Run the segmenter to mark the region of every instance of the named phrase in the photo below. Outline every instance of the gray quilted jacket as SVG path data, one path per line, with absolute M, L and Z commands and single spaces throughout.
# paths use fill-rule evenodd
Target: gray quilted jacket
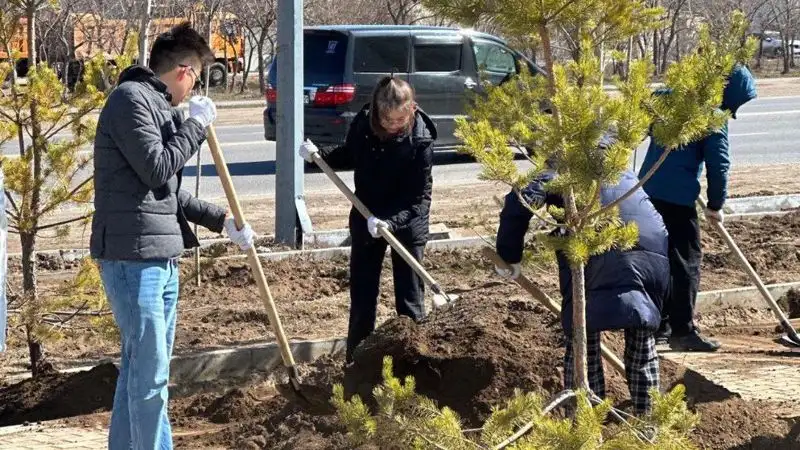
M 151 260 L 168 259 L 180 256 L 184 249 L 195 247 L 199 244 L 188 223 L 192 222 L 216 232 L 222 231 L 225 214 L 223 209 L 192 197 L 188 192 L 181 190 L 181 175 L 184 164 L 199 150 L 206 133 L 196 120 L 183 120 L 183 113 L 170 105 L 170 96 L 165 85 L 147 68 L 132 65 L 121 74 L 119 85 L 110 95 L 99 117 L 94 147 L 95 212 L 93 218 L 90 249 L 93 258 L 111 260 Z

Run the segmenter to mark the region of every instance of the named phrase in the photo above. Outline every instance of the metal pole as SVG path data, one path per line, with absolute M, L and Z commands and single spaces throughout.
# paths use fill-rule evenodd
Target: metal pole
M 311 231 L 311 223 L 306 211 L 304 197 L 304 164 L 297 154 L 297 150 L 303 139 L 304 120 L 303 85 L 303 0 L 278 0 L 278 20 L 277 29 L 278 51 L 278 86 L 276 150 L 276 241 L 295 247 L 302 247 L 302 235 Z

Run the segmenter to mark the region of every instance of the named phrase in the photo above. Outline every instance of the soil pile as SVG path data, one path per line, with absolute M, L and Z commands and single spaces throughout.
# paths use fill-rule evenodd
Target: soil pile
M 111 410 L 118 372 L 113 364 L 108 363 L 96 367 L 90 370 L 74 374 L 46 373 L 35 379 L 31 379 L 0 389 L 0 426 L 43 421 Z
M 490 414 L 492 405 L 510 397 L 515 389 L 553 393 L 561 389 L 561 365 L 562 353 L 559 349 L 562 339 L 557 319 L 536 303 L 516 300 L 509 301 L 480 298 L 466 298 L 434 315 L 427 322 L 416 324 L 408 318 L 399 318 L 389 322 L 380 328 L 357 349 L 354 355 L 355 364 L 347 374 L 346 389 L 368 399 L 373 386 L 381 381 L 382 362 L 385 355 L 392 356 L 396 375 L 402 377 L 409 375 L 415 376 L 418 392 L 436 400 L 440 406 L 447 406 L 456 411 L 469 426 L 479 426 Z
M 341 360 L 326 358 L 303 368 L 303 382 L 327 388 L 343 380 L 348 390 L 367 397 L 375 383 L 379 382 L 383 356 L 392 355 L 397 376 L 412 375 L 416 377 L 418 391 L 457 411 L 468 426 L 477 426 L 489 415 L 491 406 L 503 403 L 517 388 L 549 394 L 561 389 L 562 336 L 554 316 L 535 304 L 513 300 L 491 299 L 468 296 L 447 309 L 441 310 L 428 321 L 418 324 L 404 318 L 393 319 L 382 326 L 358 348 L 354 356 L 355 365 L 344 373 Z M 689 406 L 701 415 L 701 421 L 691 438 L 703 449 L 799 449 L 800 443 L 796 441 L 800 428 L 775 418 L 766 403 L 746 401 L 692 371 L 669 361 L 661 361 L 661 387 L 668 390 L 679 384 L 686 385 Z M 335 450 L 349 448 L 343 430 L 333 415 L 316 415 L 281 397 L 272 397 L 258 406 L 243 402 L 244 411 L 236 416 L 255 418 L 249 422 L 234 423 L 220 433 L 182 442 L 186 448 L 220 445 L 230 448 L 259 448 L 280 449 L 303 448 Z M 628 398 L 627 387 L 623 379 L 606 368 L 607 392 L 622 408 L 626 407 Z M 608 333 L 605 342 L 619 354 L 624 342 L 619 333 Z

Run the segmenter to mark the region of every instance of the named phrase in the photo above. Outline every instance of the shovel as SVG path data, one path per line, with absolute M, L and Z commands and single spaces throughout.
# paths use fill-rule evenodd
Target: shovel
M 556 303 L 544 292 L 524 275 L 520 274 L 515 281 L 518 285 L 524 289 L 535 299 L 552 312 L 557 315 L 561 315 L 561 307 Z M 609 363 L 616 372 L 623 376 L 626 376 L 624 364 L 614 353 L 601 343 L 600 346 L 601 354 L 605 360 Z M 483 255 L 498 267 L 505 270 L 511 271 L 512 269 L 491 247 L 485 246 L 482 250 Z
M 318 395 L 327 403 L 328 392 L 317 392 L 318 387 L 305 385 L 303 389 L 313 391 L 313 396 L 306 396 L 301 388 L 298 371 L 286 336 L 281 322 L 255 246 L 251 246 L 247 251 L 248 261 L 258 288 L 271 325 L 275 334 L 280 350 L 283 362 L 287 370 L 289 378 L 290 390 L 293 394 L 286 395 L 287 390 L 281 390 L 285 396 L 298 398 L 306 404 L 314 406 L 321 401 Z M 208 126 L 207 131 L 207 141 L 218 173 L 237 227 L 240 230 L 246 222 L 229 172 L 213 126 Z
M 751 281 L 757 288 L 778 320 L 785 333 L 774 341 L 789 348 L 800 348 L 800 337 L 790 322 L 760 278 L 722 223 L 715 220 L 708 220 L 723 239 L 734 254 Z M 702 198 L 697 201 L 703 210 L 707 207 L 706 202 Z
M 457 296 L 445 293 L 441 287 L 412 255 L 403 246 L 389 230 L 384 227 L 379 227 L 378 230 L 381 235 L 387 242 L 402 258 L 412 269 L 416 273 L 421 277 L 434 293 L 433 298 L 434 306 L 438 308 L 453 302 L 457 299 Z M 318 153 L 313 153 L 313 161 L 330 179 L 348 199 L 357 210 L 367 219 L 373 215 L 370 211 L 331 168 Z

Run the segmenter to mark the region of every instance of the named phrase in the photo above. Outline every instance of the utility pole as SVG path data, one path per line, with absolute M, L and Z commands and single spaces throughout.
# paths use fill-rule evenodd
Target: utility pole
M 311 233 L 311 222 L 306 209 L 304 197 L 304 163 L 298 154 L 298 149 L 304 138 L 304 116 L 303 89 L 304 85 L 303 50 L 303 0 L 278 0 L 277 33 L 278 46 L 277 57 L 277 82 L 276 183 L 276 241 L 297 248 L 302 247 L 303 233 Z

